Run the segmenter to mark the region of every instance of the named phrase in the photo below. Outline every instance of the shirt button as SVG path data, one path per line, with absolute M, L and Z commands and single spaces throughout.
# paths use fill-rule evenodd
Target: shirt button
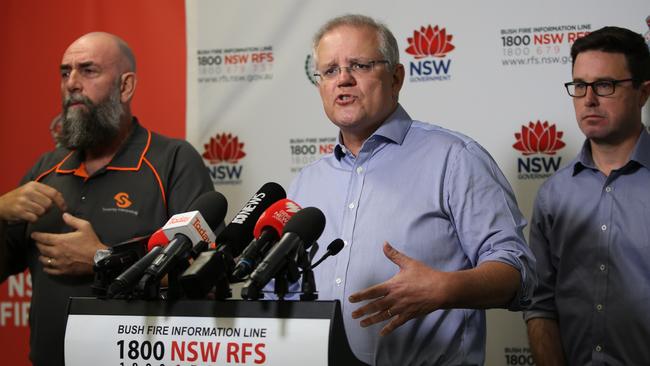
M 86 197 L 87 196 L 82 196 L 81 199 L 83 201 L 85 201 Z
M 342 283 L 342 279 L 340 278 L 336 278 L 336 279 L 335 281 L 337 285 L 340 285 Z
M 355 207 L 354 203 L 350 203 L 348 207 L 351 209 L 353 209 Z
M 599 345 L 598 344 L 595 348 L 596 352 L 600 352 L 602 351 L 602 347 Z
M 599 267 L 599 268 L 601 271 L 605 271 L 606 267 L 604 264 L 601 264 Z
M 357 167 L 356 171 L 358 174 L 362 173 L 363 169 L 362 167 Z
M 598 304 L 597 303 L 596 308 L 598 311 L 602 311 L 603 307 L 603 306 L 602 304 Z
M 606 231 L 607 227 L 606 225 L 602 225 L 601 228 L 602 231 Z
M 605 189 L 606 192 L 611 192 L 612 190 L 613 189 L 609 186 L 608 185 Z

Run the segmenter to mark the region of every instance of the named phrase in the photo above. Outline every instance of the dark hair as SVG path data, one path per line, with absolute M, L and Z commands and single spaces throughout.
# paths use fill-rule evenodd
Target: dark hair
M 650 79 L 650 50 L 643 37 L 639 34 L 624 28 L 611 26 L 607 26 L 597 30 L 587 35 L 576 40 L 571 48 L 572 65 L 574 65 L 578 54 L 587 51 L 600 51 L 610 53 L 620 53 L 624 55 L 635 87 L 638 87 L 641 83 Z

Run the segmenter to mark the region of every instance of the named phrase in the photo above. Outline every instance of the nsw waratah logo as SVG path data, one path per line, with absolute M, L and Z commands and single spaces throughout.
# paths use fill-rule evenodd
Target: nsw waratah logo
M 452 61 L 447 55 L 456 48 L 452 43 L 453 35 L 449 34 L 446 29 L 437 25 L 433 26 L 430 25 L 426 26 L 421 26 L 419 30 L 414 30 L 413 36 L 407 38 L 409 45 L 405 52 L 413 56 L 415 60 L 409 63 L 409 76 L 411 82 L 432 81 L 445 81 L 451 79 L 450 68 Z
M 211 137 L 208 143 L 204 144 L 204 151 L 202 155 L 205 160 L 207 160 L 209 172 L 214 184 L 237 184 L 241 182 L 241 178 L 243 166 L 238 162 L 247 155 L 244 151 L 244 143 L 239 141 L 239 138 L 229 133 L 218 133 L 215 137 Z
M 559 168 L 561 161 L 561 156 L 554 156 L 566 145 L 562 140 L 563 132 L 558 130 L 555 124 L 544 121 L 537 120 L 536 122 L 529 122 L 528 125 L 522 125 L 520 131 L 514 134 L 516 141 L 513 145 L 514 149 L 520 152 L 524 156 L 518 158 L 518 169 L 519 179 L 526 179 L 545 178 L 551 175 Z

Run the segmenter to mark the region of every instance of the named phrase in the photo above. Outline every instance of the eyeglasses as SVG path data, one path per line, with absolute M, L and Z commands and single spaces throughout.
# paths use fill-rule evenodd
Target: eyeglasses
M 607 96 L 614 94 L 616 85 L 620 83 L 629 81 L 633 81 L 635 79 L 629 78 L 628 79 L 616 80 L 601 80 L 589 83 L 587 82 L 569 82 L 564 84 L 569 95 L 573 97 L 584 97 L 587 93 L 587 88 L 591 87 L 593 92 L 597 95 L 602 97 Z
M 348 66 L 331 66 L 323 70 L 319 70 L 319 71 L 313 75 L 321 80 L 332 80 L 337 78 L 341 73 L 344 68 L 349 72 L 354 75 L 362 75 L 369 74 L 374 68 L 375 64 L 389 64 L 389 61 L 385 60 L 372 60 L 374 61 L 360 62 L 353 62 Z

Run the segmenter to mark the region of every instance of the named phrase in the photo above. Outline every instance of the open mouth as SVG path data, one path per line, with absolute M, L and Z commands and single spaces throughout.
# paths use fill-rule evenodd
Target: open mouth
M 341 94 L 337 96 L 336 101 L 339 104 L 348 104 L 353 102 L 356 98 L 353 96 L 349 94 Z

